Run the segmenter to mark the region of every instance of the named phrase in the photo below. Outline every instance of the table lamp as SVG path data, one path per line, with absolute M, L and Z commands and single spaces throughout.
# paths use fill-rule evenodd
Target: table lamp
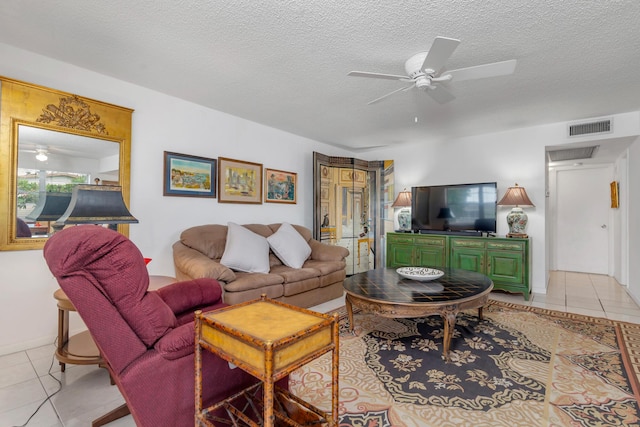
M 124 202 L 120 186 L 102 185 L 89 185 L 81 184 L 74 187 L 71 198 L 70 204 L 64 214 L 56 221 L 55 225 L 84 224 L 105 224 L 138 223 L 137 219 L 131 215 Z
M 509 232 L 506 237 L 512 237 L 524 238 L 528 237 L 525 231 L 528 219 L 528 217 L 521 207 L 533 207 L 535 206 L 528 197 L 527 193 L 523 187 L 519 187 L 517 182 L 514 187 L 509 187 L 508 189 L 502 198 L 497 204 L 499 206 L 514 206 L 507 216 L 507 221 L 509 228 Z
M 411 231 L 411 192 L 405 189 L 399 193 L 392 205 L 393 208 L 400 208 L 395 214 L 394 218 L 395 222 L 398 226 L 398 231 Z

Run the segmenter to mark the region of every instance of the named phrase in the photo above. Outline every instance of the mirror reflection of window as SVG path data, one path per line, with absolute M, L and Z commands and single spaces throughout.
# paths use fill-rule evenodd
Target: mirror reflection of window
M 16 217 L 22 221 L 17 223 L 18 230 L 23 229 L 18 237 L 37 237 L 48 236 L 54 231 L 52 225 L 66 210 L 69 204 L 73 187 L 78 184 L 89 184 L 90 175 L 71 172 L 65 172 L 42 170 L 36 171 L 18 168 L 17 181 L 17 206 Z M 30 231 L 27 236 L 21 223 L 24 222 Z
M 52 225 L 64 212 L 69 203 L 73 187 L 78 184 L 93 184 L 93 180 L 117 184 L 119 180 L 119 144 L 111 141 L 60 132 L 21 124 L 18 128 L 18 163 L 16 181 L 17 185 L 16 210 L 16 237 L 49 237 L 54 231 Z M 25 232 L 25 224 L 30 233 Z

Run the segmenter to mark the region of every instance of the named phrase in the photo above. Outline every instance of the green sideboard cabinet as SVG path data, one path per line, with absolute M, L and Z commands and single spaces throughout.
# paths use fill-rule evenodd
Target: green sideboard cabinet
M 446 236 L 434 235 L 423 235 L 403 233 L 387 233 L 387 267 L 394 267 L 417 266 L 446 266 L 447 256 L 447 241 Z
M 475 271 L 486 275 L 495 283 L 493 288 L 515 293 L 523 293 L 524 299 L 528 301 L 530 296 L 529 277 L 529 256 L 528 239 L 481 237 L 467 237 L 449 236 L 449 267 Z
M 518 238 L 472 237 L 452 235 L 395 233 L 387 233 L 387 267 L 392 268 L 408 266 L 450 267 L 474 271 L 487 275 L 494 283 L 494 288 L 514 293 L 522 293 L 525 300 L 529 300 L 530 295 L 529 272 L 529 240 Z

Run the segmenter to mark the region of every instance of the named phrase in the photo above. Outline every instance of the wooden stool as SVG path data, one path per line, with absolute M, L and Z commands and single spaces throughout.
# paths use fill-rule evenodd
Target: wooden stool
M 102 360 L 99 351 L 92 338 L 89 331 L 85 331 L 71 337 L 69 337 L 69 312 L 76 310 L 62 289 L 59 289 L 54 292 L 54 297 L 57 301 L 58 313 L 58 328 L 57 345 L 55 355 L 59 362 L 62 372 L 65 372 L 65 368 L 67 363 L 83 365 L 101 364 Z

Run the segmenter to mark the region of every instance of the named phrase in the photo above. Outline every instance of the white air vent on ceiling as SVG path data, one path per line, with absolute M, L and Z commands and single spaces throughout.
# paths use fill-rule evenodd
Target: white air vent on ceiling
M 568 125 L 568 136 L 571 137 L 587 135 L 608 133 L 612 133 L 612 119 L 608 118 L 606 119 L 602 119 L 586 122 L 576 123 Z
M 551 151 L 548 151 L 549 161 L 554 162 L 572 160 L 585 159 L 592 158 L 599 146 L 590 146 L 586 147 L 563 149 Z

